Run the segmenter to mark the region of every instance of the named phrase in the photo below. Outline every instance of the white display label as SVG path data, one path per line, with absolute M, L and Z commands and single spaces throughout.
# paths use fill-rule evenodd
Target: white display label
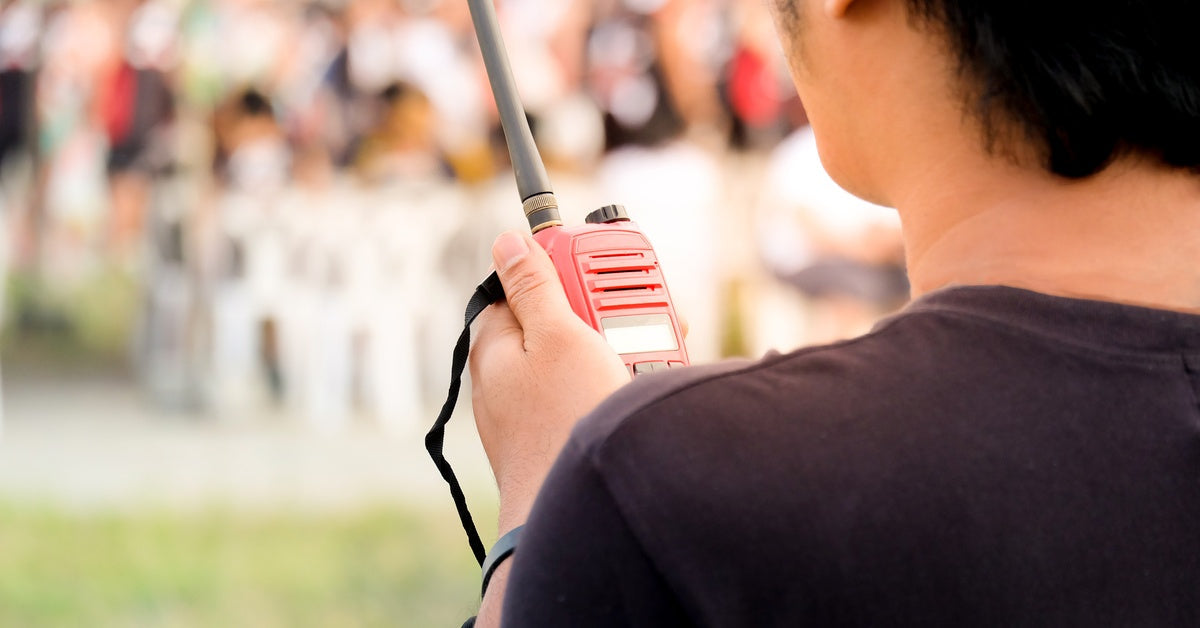
M 665 314 L 656 315 L 639 315 L 604 318 L 601 322 L 605 337 L 612 348 L 620 354 L 672 351 L 678 350 L 678 346 L 669 315 Z

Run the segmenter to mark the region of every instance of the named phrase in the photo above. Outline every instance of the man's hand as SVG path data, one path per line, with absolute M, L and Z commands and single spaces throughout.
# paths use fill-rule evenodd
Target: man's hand
M 480 317 L 470 361 L 473 409 L 480 437 L 496 478 L 500 493 L 500 533 L 523 523 L 546 476 L 576 422 L 630 378 L 624 364 L 599 333 L 585 324 L 571 309 L 549 256 L 529 235 L 509 231 L 498 238 L 492 248 L 495 264 L 508 301 L 490 306 Z

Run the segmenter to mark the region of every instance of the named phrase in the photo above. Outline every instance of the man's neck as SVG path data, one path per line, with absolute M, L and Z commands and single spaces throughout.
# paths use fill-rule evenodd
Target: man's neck
M 896 202 L 903 222 L 913 297 L 951 285 L 1008 285 L 1054 295 L 1101 300 L 1200 313 L 1200 176 L 1167 169 L 1142 158 L 1124 158 L 1094 177 L 1080 181 L 1068 181 L 1037 170 L 1006 163 L 998 167 L 1003 157 L 949 153 L 911 179 Z

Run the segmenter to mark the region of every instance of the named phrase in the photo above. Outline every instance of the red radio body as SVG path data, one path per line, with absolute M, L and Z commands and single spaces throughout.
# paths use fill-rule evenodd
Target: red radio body
M 572 309 L 587 323 L 602 334 L 635 376 L 687 365 L 689 361 L 680 324 L 656 255 L 649 242 L 634 223 L 623 220 L 604 224 L 588 224 L 576 227 L 555 226 L 540 230 L 534 236 L 552 258 Z

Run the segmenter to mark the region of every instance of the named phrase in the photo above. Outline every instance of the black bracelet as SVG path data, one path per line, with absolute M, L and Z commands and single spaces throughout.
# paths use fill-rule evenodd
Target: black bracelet
M 482 591 L 481 596 L 486 594 L 488 585 L 494 572 L 502 562 L 514 553 L 524 526 L 520 525 L 514 528 L 499 538 L 496 543 L 486 557 L 482 565 Z

